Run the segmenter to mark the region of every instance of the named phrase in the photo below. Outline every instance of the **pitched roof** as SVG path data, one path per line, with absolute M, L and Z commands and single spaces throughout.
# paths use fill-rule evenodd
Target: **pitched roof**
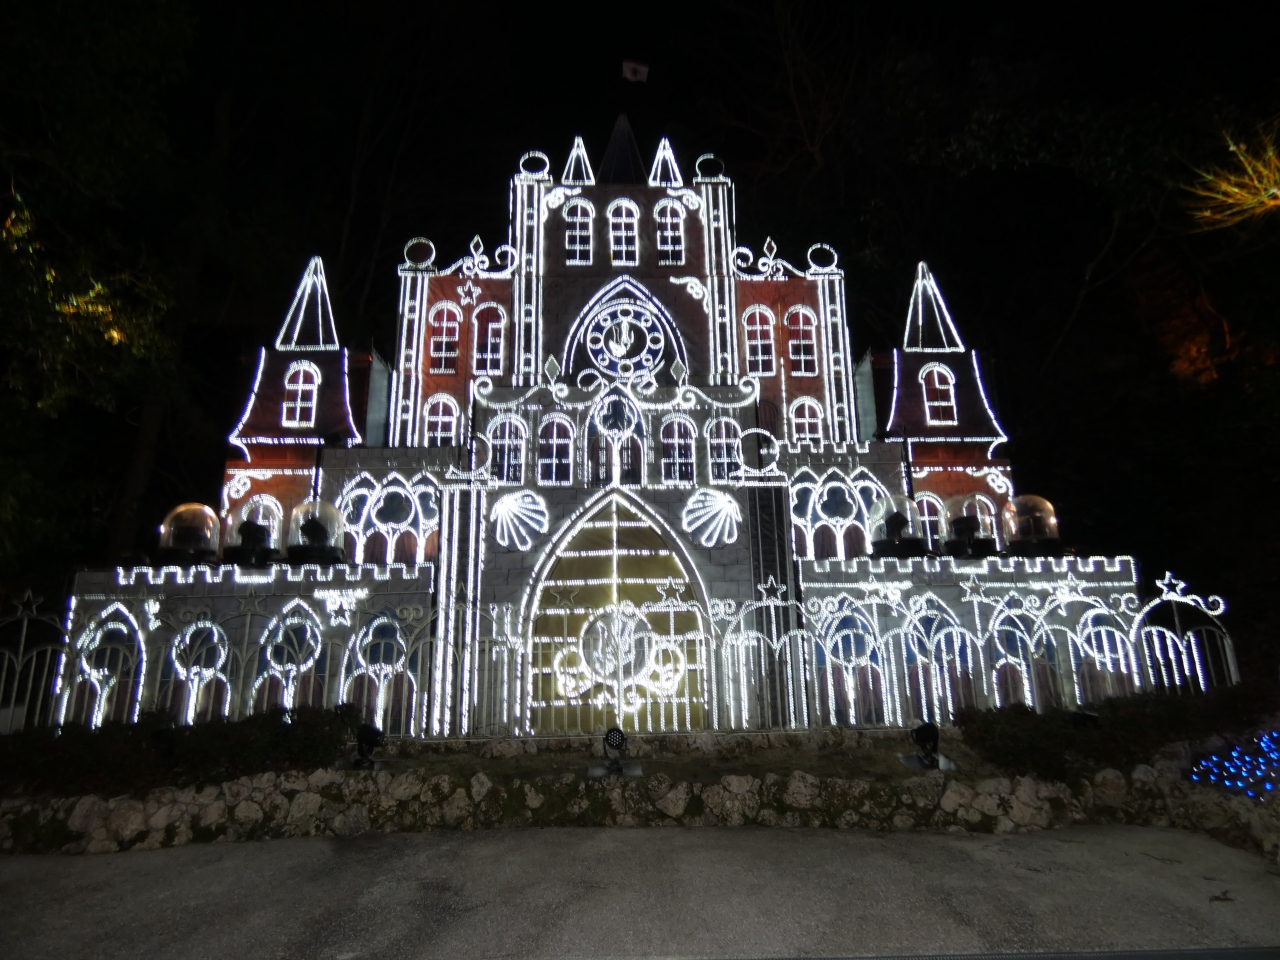
M 598 179 L 599 183 L 634 184 L 645 184 L 647 179 L 642 158 L 629 122 L 625 114 L 620 114 L 617 119 L 602 159 Z
M 581 137 L 575 137 L 573 147 L 560 182 L 567 186 L 589 186 L 595 184 L 595 179 L 591 164 Z
M 919 262 L 909 308 L 902 349 L 907 352 L 960 352 L 966 349 L 952 321 L 940 291 L 933 276 L 924 262 Z
M 682 187 L 683 181 L 668 138 L 662 137 L 648 179 L 649 186 Z
M 275 342 L 276 349 L 284 351 L 337 351 L 339 347 L 333 315 L 321 257 L 312 257 L 299 284 L 296 294 Z

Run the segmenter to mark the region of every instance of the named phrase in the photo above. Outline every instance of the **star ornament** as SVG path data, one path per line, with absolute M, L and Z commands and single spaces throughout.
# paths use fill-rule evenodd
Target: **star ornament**
M 779 603 L 783 601 L 783 596 L 786 591 L 786 586 L 777 583 L 775 577 L 771 574 L 768 578 L 767 582 L 756 587 L 760 592 L 764 601 L 768 602 Z
M 1161 591 L 1162 600 L 1172 596 L 1179 597 L 1183 596 L 1186 586 L 1185 581 L 1178 580 L 1173 575 L 1171 571 L 1167 571 L 1164 577 L 1156 583 Z
M 978 601 L 983 599 L 984 586 L 975 576 L 971 576 L 969 580 L 959 584 L 963 592 L 962 597 L 962 602 Z

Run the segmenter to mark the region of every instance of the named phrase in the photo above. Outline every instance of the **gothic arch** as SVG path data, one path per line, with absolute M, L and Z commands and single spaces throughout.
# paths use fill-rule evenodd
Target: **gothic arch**
M 685 345 L 676 323 L 668 310 L 642 283 L 627 275 L 622 275 L 605 284 L 581 310 L 571 326 L 562 349 L 561 367 L 568 375 L 593 367 L 585 357 L 579 358 L 589 322 L 614 304 L 635 303 L 651 311 L 655 316 L 665 339 L 663 355 L 671 353 L 688 369 L 689 361 Z

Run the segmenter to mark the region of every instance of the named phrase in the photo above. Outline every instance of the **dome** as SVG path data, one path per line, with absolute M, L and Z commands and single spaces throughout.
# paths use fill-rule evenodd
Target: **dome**
M 283 515 L 280 505 L 271 497 L 259 494 L 237 507 L 228 518 L 223 557 L 225 562 L 237 564 L 258 566 L 270 563 L 281 550 L 283 535 Z
M 341 515 L 334 505 L 322 500 L 314 499 L 299 504 L 292 510 L 289 521 L 287 538 L 288 554 L 291 562 L 335 563 L 344 561 L 343 539 L 345 530 Z
M 947 554 L 955 556 L 987 556 L 996 554 L 998 520 L 994 505 L 989 498 L 976 493 L 949 498 L 945 505 L 947 526 Z
M 890 495 L 873 502 L 869 512 L 869 523 L 874 556 L 923 556 L 926 551 L 923 525 L 917 505 L 912 499 L 903 495 Z
M 159 548 L 163 560 L 171 562 L 212 560 L 218 552 L 220 523 L 216 514 L 210 507 L 199 503 L 184 503 L 169 512 L 160 527 Z
M 1056 541 L 1060 538 L 1055 511 L 1051 503 L 1042 497 L 1026 495 L 1012 498 L 1002 507 L 1001 518 L 1003 531 L 1006 541 L 1011 544 L 1022 541 Z

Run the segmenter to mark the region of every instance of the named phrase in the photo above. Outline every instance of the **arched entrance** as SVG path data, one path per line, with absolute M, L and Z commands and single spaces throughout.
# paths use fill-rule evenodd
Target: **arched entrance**
M 694 731 L 707 726 L 708 650 L 706 617 L 688 559 L 668 542 L 668 536 L 639 503 L 618 490 L 604 495 L 569 526 L 555 550 L 550 554 L 534 590 L 526 619 L 529 660 L 526 716 L 531 733 L 593 733 L 616 725 L 632 732 Z

